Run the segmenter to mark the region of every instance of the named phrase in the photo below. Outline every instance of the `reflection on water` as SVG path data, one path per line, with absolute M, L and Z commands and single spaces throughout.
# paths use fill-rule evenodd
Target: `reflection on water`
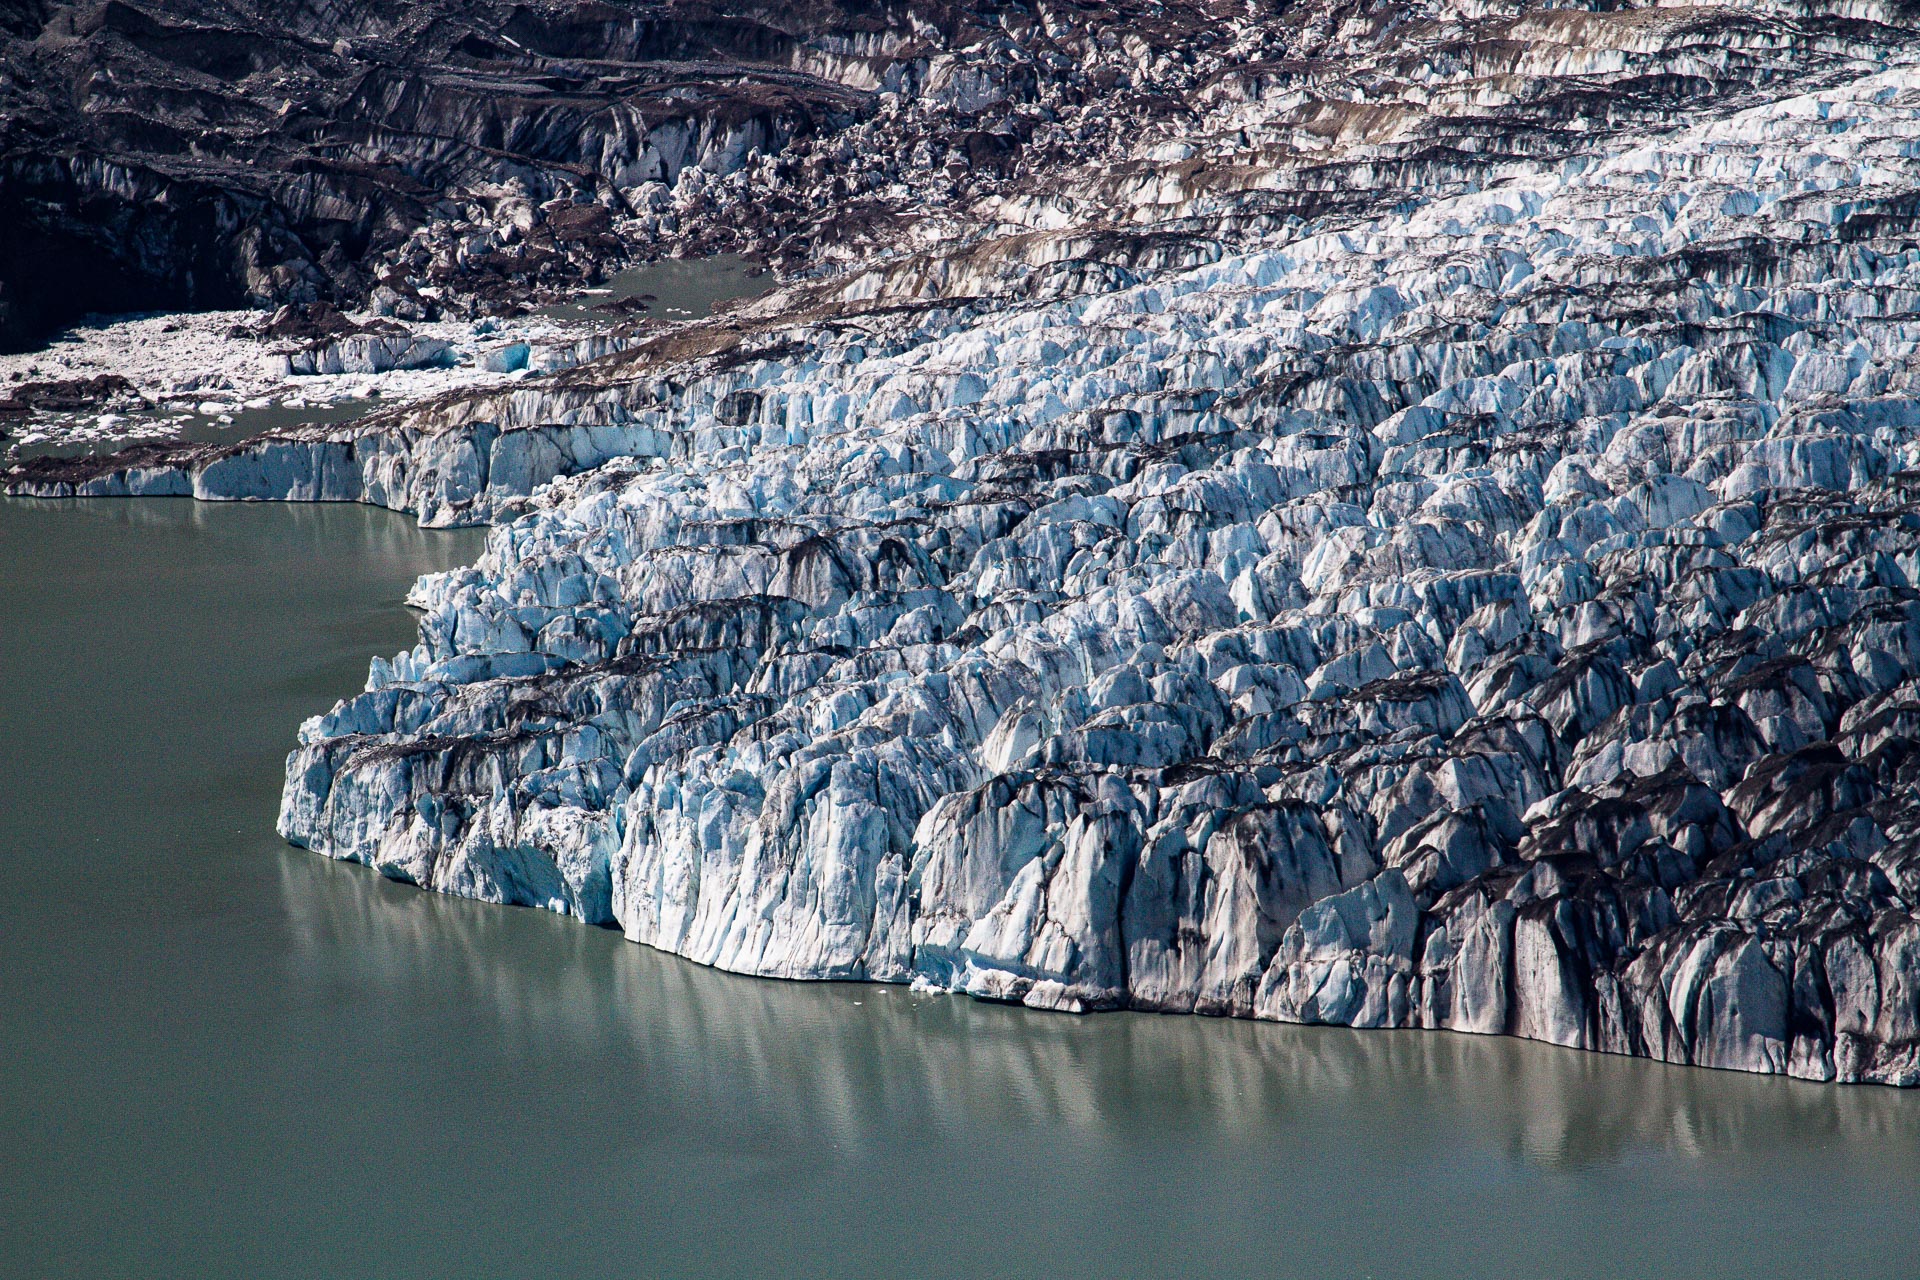
M 300 982 L 329 977 L 401 992 L 428 981 L 460 990 L 510 1052 L 536 1058 L 562 1043 L 581 1054 L 617 1045 L 717 1108 L 759 1098 L 768 1124 L 832 1122 L 834 1140 L 850 1148 L 885 1147 L 899 1129 L 980 1125 L 1243 1131 L 1250 1118 L 1281 1127 L 1338 1109 L 1362 1124 L 1437 1107 L 1468 1123 L 1504 1155 L 1551 1169 L 1601 1169 L 1653 1155 L 1697 1157 L 1736 1152 L 1748 1158 L 1834 1142 L 1920 1148 L 1920 1109 L 1908 1095 L 1669 1067 L 1493 1037 L 1277 1026 L 1240 1021 L 1129 1014 L 1071 1017 L 885 987 L 764 981 L 707 970 L 623 941 L 617 934 L 388 885 L 370 873 L 292 858 L 279 865 L 284 907 L 300 934 Z
M 435 897 L 287 848 L 271 836 L 282 761 L 298 720 L 360 685 L 367 655 L 406 644 L 413 622 L 399 603 L 413 575 L 473 558 L 477 534 L 426 534 L 393 514 L 349 507 L 216 506 L 154 501 L 0 504 L 0 1171 L 0 1276 L 496 1276 L 605 1271 L 653 1276 L 1712 1276 L 1877 1274 L 1920 1242 L 1920 1097 L 1647 1065 L 1504 1040 L 1134 1015 L 1060 1016 L 874 986 L 767 982 L 708 971 L 547 914 Z

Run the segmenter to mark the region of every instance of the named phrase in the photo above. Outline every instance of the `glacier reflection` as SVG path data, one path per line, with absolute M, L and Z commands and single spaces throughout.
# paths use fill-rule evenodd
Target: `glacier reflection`
M 648 1081 L 669 1081 L 678 1111 L 734 1113 L 746 1099 L 759 1125 L 860 1148 L 884 1146 L 903 1133 L 1035 1126 L 1133 1134 L 1219 1132 L 1250 1140 L 1309 1123 L 1396 1127 L 1413 1143 L 1436 1118 L 1468 1127 L 1505 1158 L 1557 1169 L 1605 1167 L 1647 1155 L 1694 1157 L 1737 1151 L 1748 1157 L 1839 1142 L 1920 1151 L 1920 1106 L 1901 1092 L 1871 1087 L 1839 1088 L 1587 1054 L 1524 1041 L 1447 1033 L 1370 1032 L 1149 1014 L 1059 1015 L 874 985 L 795 983 L 727 975 L 537 911 L 472 903 L 384 882 L 370 872 L 289 850 L 279 867 L 284 909 L 299 932 L 297 980 L 342 979 L 370 984 L 398 1006 L 423 985 L 470 1005 L 475 1029 L 527 1059 L 614 1053 Z

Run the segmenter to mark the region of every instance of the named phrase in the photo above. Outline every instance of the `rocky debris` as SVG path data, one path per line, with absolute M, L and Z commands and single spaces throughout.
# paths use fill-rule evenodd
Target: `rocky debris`
M 387 0 L 288 6 L 244 0 L 98 0 L 26 9 L 0 27 L 0 226 L 0 349 L 18 349 L 87 312 L 228 308 L 330 300 L 416 321 L 516 307 L 538 288 L 571 290 L 596 281 L 627 249 L 609 226 L 629 211 L 627 191 L 648 181 L 674 182 L 689 165 L 719 172 L 864 111 L 870 93 L 810 69 L 810 48 L 848 50 L 821 68 L 866 78 L 860 44 L 883 45 L 908 16 L 828 3 L 716 12 L 682 2 L 392 3 Z
M 83 378 L 36 381 L 17 381 L 0 385 L 0 415 L 15 416 L 28 414 L 35 411 L 64 412 L 113 406 L 122 407 L 145 405 L 127 378 L 111 374 L 99 374 Z
M 596 313 L 617 317 L 628 317 L 644 315 L 650 311 L 652 299 L 639 296 L 633 296 L 593 304 L 589 309 Z
M 752 974 L 906 982 L 1053 1009 L 1141 1008 L 1377 1027 L 1447 1028 L 1808 1079 L 1920 1084 L 1920 738 L 1920 399 L 1912 385 L 1920 275 L 1920 77 L 1900 10 L 1426 8 L 1405 12 L 1302 7 L 1272 43 L 1238 20 L 1096 40 L 1090 84 L 1141 162 L 1102 186 L 1088 168 L 1022 169 L 1041 123 L 965 143 L 968 164 L 1022 183 L 990 217 L 974 207 L 935 248 L 875 230 L 898 254 L 696 324 L 653 333 L 548 378 L 324 429 L 13 470 L 11 491 L 55 495 L 157 492 L 381 502 L 436 524 L 495 523 L 478 565 L 420 581 L 421 642 L 372 666 L 366 691 L 305 724 L 288 765 L 280 828 L 293 842 L 441 892 L 551 908 L 702 962 Z M 1016 20 L 991 74 L 948 63 L 839 136 L 885 159 L 865 129 L 939 97 L 953 113 L 1008 113 L 1073 73 L 1022 73 Z M 1189 115 L 1128 96 L 1198 64 L 1208 111 Z
M 368 331 L 376 326 L 356 321 L 327 301 L 283 305 L 262 321 L 234 325 L 228 331 L 228 337 L 239 340 L 277 340 L 313 343 L 340 336 Z M 389 326 L 390 332 L 399 326 Z
M 1378 0 L 1120 0 L 1111 4 L 693 6 L 673 0 L 267 6 L 223 0 L 113 0 L 29 13 L 0 34 L 0 214 L 17 233 L 0 249 L 0 336 L 18 346 L 82 311 L 259 306 L 328 300 L 409 322 L 519 314 L 641 259 L 745 251 L 800 279 L 836 277 L 847 299 L 1044 298 L 1106 290 L 1408 199 L 1475 191 L 1501 166 L 1592 148 L 1621 132 L 1857 74 L 1912 39 L 1895 5 L 1538 8 L 1520 2 L 1391 4 Z

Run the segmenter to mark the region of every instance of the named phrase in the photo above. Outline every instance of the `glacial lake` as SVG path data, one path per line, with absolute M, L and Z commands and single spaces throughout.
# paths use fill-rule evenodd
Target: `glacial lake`
M 708 318 L 721 303 L 758 296 L 775 287 L 775 278 L 751 260 L 732 253 L 702 258 L 664 259 L 624 269 L 608 278 L 604 287 L 584 292 L 571 301 L 540 308 L 538 314 L 610 325 L 616 318 L 592 308 L 639 298 L 648 305 L 641 314 L 668 322 Z
M 360 686 L 368 657 L 410 644 L 414 620 L 399 602 L 414 574 L 470 560 L 479 535 L 423 533 L 399 516 L 363 508 L 0 501 L 0 1275 L 27 1277 L 1026 1277 L 1837 1277 L 1913 1275 L 1920 1238 L 1920 1096 L 1665 1067 L 1503 1040 L 1128 1015 L 1071 1018 L 870 986 L 788 984 L 713 973 L 555 916 L 427 895 L 283 845 L 272 831 L 284 757 L 298 721 Z

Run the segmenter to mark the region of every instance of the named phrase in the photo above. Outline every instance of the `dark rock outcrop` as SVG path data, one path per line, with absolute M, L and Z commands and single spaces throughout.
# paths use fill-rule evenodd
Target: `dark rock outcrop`
M 864 90 L 799 68 L 809 41 L 841 44 L 885 33 L 886 16 L 828 4 L 714 11 L 704 5 L 667 3 L 394 3 L 264 4 L 243 0 L 100 0 L 72 5 L 12 6 L 0 35 L 0 306 L 0 347 L 16 349 L 86 312 L 227 308 L 320 300 L 380 306 L 399 315 L 495 304 L 551 284 L 577 288 L 623 258 L 623 242 L 608 234 L 613 212 L 628 213 L 628 191 L 647 181 L 672 181 L 689 165 L 719 172 L 867 109 Z M 414 272 L 410 236 L 438 227 L 442 251 Z

